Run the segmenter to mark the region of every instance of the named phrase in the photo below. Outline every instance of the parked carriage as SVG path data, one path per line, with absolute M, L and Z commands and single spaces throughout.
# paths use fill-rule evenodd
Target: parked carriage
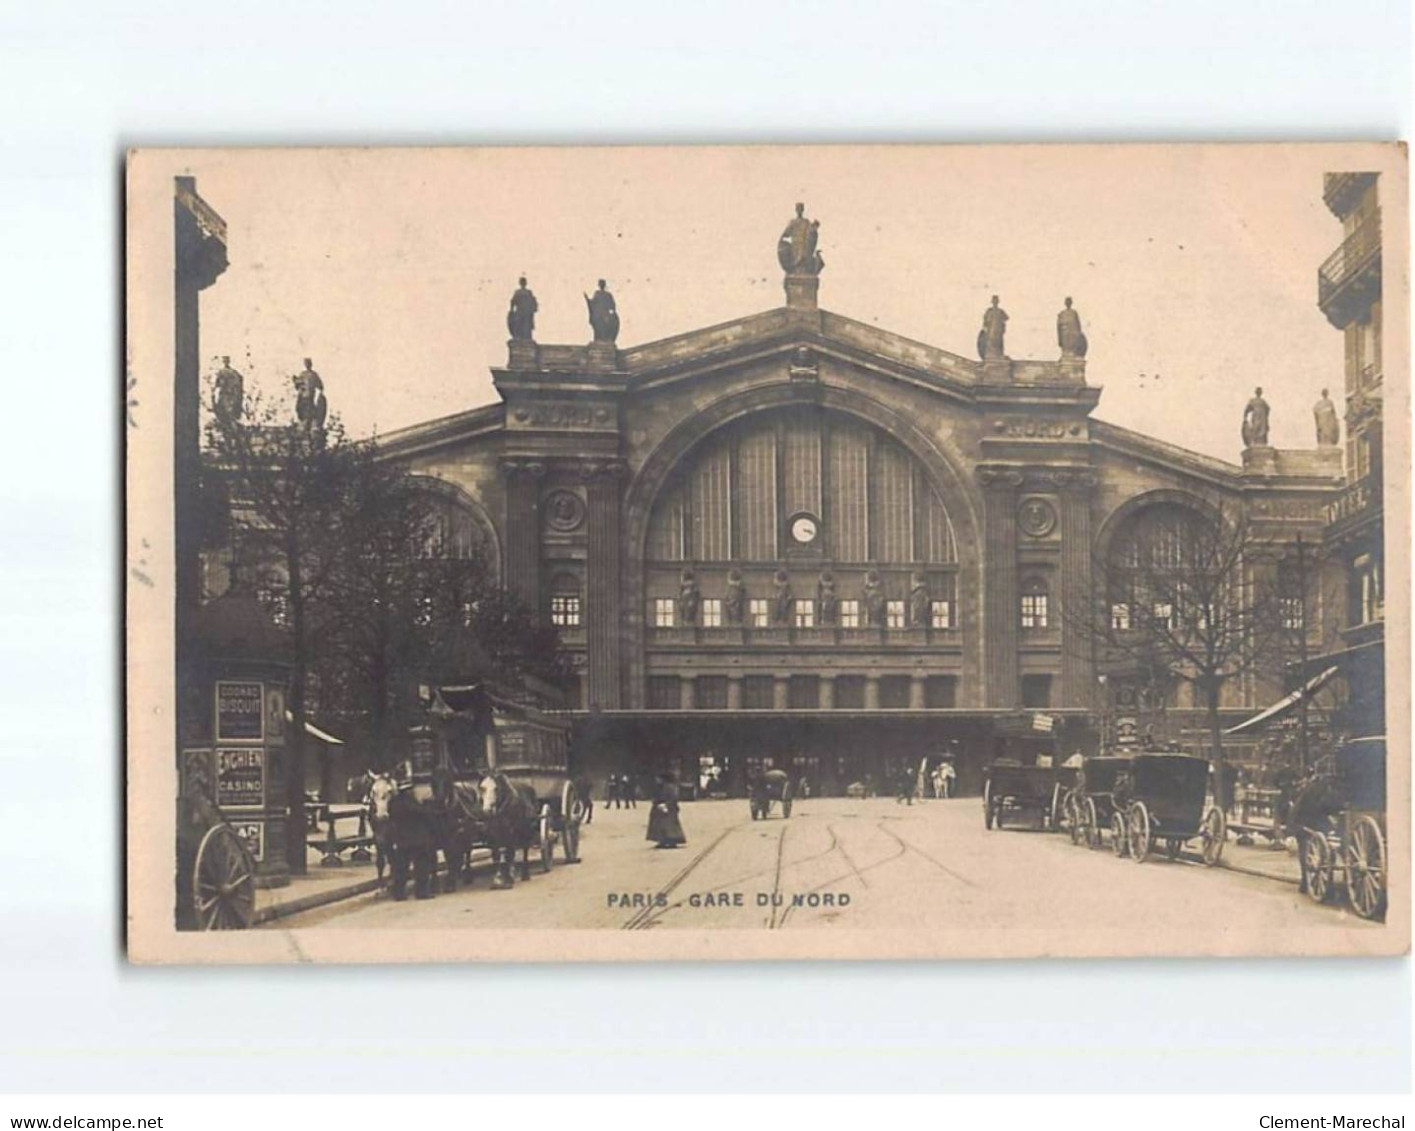
M 1124 811 L 1128 800 L 1132 759 L 1129 755 L 1103 755 L 1084 759 L 1073 797 L 1073 815 L 1071 829 L 1073 843 L 1084 843 L 1093 850 L 1103 847 L 1105 830 L 1110 830 L 1112 845 L 1117 855 L 1124 855 L 1128 851 Z
M 1382 917 L 1387 905 L 1386 744 L 1384 735 L 1350 739 L 1337 748 L 1329 770 L 1316 776 L 1302 791 L 1293 807 L 1293 824 L 1297 832 L 1304 890 L 1317 902 L 1326 902 L 1336 897 L 1339 882 L 1345 889 L 1347 901 L 1357 915 L 1368 920 Z
M 1198 838 L 1202 843 L 1202 858 L 1205 865 L 1212 866 L 1219 861 L 1227 835 L 1226 819 L 1220 806 L 1209 803 L 1210 762 L 1207 758 L 1175 753 L 1141 753 L 1135 755 L 1130 768 L 1130 799 L 1124 815 L 1124 833 L 1130 855 L 1138 862 L 1146 861 L 1156 845 L 1162 843 L 1169 859 L 1176 859 L 1187 841 Z M 1113 819 L 1114 833 L 1119 834 L 1118 822 Z
M 245 929 L 252 926 L 255 918 L 255 863 L 244 842 L 222 817 L 215 804 L 202 794 L 193 791 L 177 799 L 177 842 L 176 905 L 178 930 L 216 930 Z
M 779 802 L 783 818 L 790 819 L 794 796 L 794 789 L 789 774 L 779 769 L 772 769 L 755 777 L 750 785 L 749 798 L 752 820 L 765 819 L 770 815 L 773 803 Z
M 1013 817 L 1023 813 L 1032 813 L 1035 825 L 1059 827 L 1065 788 L 1061 767 L 1026 765 L 1011 760 L 997 759 L 985 768 L 983 800 L 986 829 L 1002 828 L 1005 817 Z

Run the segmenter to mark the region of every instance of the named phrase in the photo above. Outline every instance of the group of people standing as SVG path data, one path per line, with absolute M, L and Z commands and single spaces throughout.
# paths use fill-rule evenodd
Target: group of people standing
M 952 760 L 946 758 L 930 769 L 926 758 L 916 767 L 905 765 L 898 776 L 896 802 L 911 805 L 915 798 L 922 800 L 930 796 L 936 799 L 952 798 L 955 794 L 957 785 L 957 772 Z

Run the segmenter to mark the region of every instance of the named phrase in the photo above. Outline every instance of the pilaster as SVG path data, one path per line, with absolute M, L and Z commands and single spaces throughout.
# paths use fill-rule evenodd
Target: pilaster
M 505 458 L 499 465 L 506 482 L 505 557 L 506 577 L 513 593 L 526 603 L 537 617 L 541 611 L 539 596 L 540 564 L 539 559 L 540 537 L 539 502 L 540 483 L 546 472 L 546 465 L 540 461 L 518 458 Z
M 988 706 L 1013 707 L 1020 705 L 1020 685 L 1018 655 L 1019 625 L 1016 515 L 1019 489 L 1024 481 L 1021 472 L 1015 469 L 980 466 L 976 471 L 984 496 L 983 623 L 985 693 Z
M 622 681 L 623 629 L 621 583 L 621 483 L 627 468 L 621 459 L 585 461 L 579 470 L 587 492 L 586 634 L 588 645 L 588 703 L 603 709 L 618 709 L 622 704 Z

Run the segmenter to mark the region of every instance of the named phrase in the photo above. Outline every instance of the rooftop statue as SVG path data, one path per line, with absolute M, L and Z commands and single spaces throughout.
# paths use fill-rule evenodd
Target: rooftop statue
M 304 358 L 304 371 L 294 376 L 293 381 L 297 389 L 296 412 L 297 419 L 307 430 L 323 431 L 328 409 L 322 380 L 317 372 L 313 370 L 311 358 Z
M 1262 388 L 1258 387 L 1245 408 L 1242 426 L 1242 439 L 1245 447 L 1264 447 L 1268 445 L 1270 408 L 1262 395 Z
M 513 340 L 529 341 L 533 339 L 535 318 L 538 308 L 538 303 L 532 291 L 528 289 L 526 277 L 522 276 L 517 289 L 511 297 L 507 320 L 508 331 Z
M 1328 390 L 1324 388 L 1321 392 L 1321 397 L 1314 407 L 1314 414 L 1318 445 L 1326 447 L 1340 445 L 1340 426 L 1337 411 L 1328 394 Z
M 593 296 L 586 295 L 589 319 L 593 332 L 593 341 L 597 343 L 613 343 L 617 340 L 620 324 L 614 297 L 606 288 L 606 281 L 601 278 L 598 282 L 598 289 Z
M 991 306 L 984 312 L 983 325 L 978 335 L 977 346 L 980 357 L 985 360 L 999 360 L 1004 358 L 1004 340 L 1008 316 L 999 304 L 999 296 L 992 295 Z
M 1057 329 L 1058 343 L 1062 352 L 1062 358 L 1085 358 L 1088 347 L 1087 339 L 1082 329 L 1079 314 L 1073 309 L 1071 297 L 1064 299 L 1064 309 L 1057 315 Z
M 823 268 L 824 262 L 818 248 L 820 222 L 804 218 L 804 203 L 797 203 L 795 216 L 786 226 L 778 242 L 778 258 L 783 270 L 790 274 L 818 275 Z

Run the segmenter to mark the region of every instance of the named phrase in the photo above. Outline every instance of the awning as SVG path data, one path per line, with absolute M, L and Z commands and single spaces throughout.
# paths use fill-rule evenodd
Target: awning
M 1338 667 L 1333 665 L 1328 667 L 1301 687 L 1250 718 L 1225 731 L 1225 735 L 1233 735 L 1245 732 L 1282 717 L 1298 705 L 1305 698 L 1310 698 L 1337 673 Z
M 323 731 L 307 720 L 305 720 L 305 733 L 323 742 L 333 745 L 344 745 L 343 741 Z M 285 714 L 286 721 L 294 725 L 293 713 L 287 710 Z

